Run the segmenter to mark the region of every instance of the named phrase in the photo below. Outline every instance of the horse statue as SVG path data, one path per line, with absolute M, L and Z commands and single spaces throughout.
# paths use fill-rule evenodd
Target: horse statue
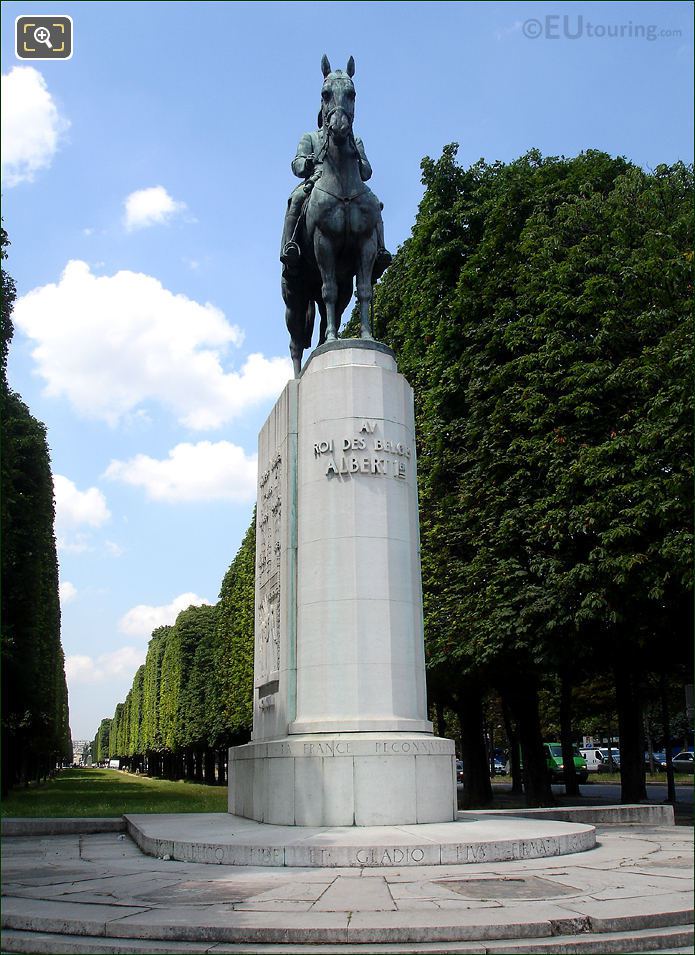
M 346 69 L 333 71 L 325 54 L 321 63 L 323 78 L 318 131 L 302 136 L 292 168 L 295 174 L 306 181 L 293 192 L 288 204 L 281 257 L 283 262 L 282 289 L 295 378 L 300 375 L 303 350 L 311 347 L 316 305 L 321 316 L 319 344 L 336 340 L 342 316 L 352 296 L 355 278 L 362 339 L 372 339 L 371 320 L 372 286 L 391 261 L 391 256 L 384 247 L 381 203 L 365 183 L 372 173 L 362 142 L 353 133 L 355 90 L 352 79 L 355 69 L 354 58 L 350 57 Z

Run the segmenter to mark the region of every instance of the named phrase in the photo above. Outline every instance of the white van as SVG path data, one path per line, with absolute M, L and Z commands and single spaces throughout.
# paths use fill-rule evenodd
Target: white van
M 108 768 L 113 769 L 120 769 L 120 760 L 118 759 L 110 759 L 108 763 Z
M 587 764 L 587 771 L 591 773 L 601 772 L 605 773 L 610 771 L 609 754 L 607 746 L 588 749 L 581 749 L 580 752 L 585 759 Z M 613 763 L 613 770 L 618 771 L 620 767 L 620 754 L 618 749 L 612 748 L 611 752 Z
M 602 757 L 597 749 L 581 749 L 580 751 L 586 762 L 587 771 L 590 773 L 597 773 L 602 762 Z

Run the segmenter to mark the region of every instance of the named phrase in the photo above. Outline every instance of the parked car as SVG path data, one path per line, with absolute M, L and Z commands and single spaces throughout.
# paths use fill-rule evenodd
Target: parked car
M 551 775 L 552 782 L 562 782 L 564 779 L 564 767 L 562 755 L 562 745 L 558 742 L 543 743 L 546 756 L 548 769 Z M 576 774 L 580 783 L 586 783 L 588 776 L 587 763 L 577 747 L 573 747 L 574 753 L 574 765 Z
M 457 788 L 462 787 L 463 785 L 463 764 L 462 760 L 456 760 L 456 776 Z
M 693 774 L 695 765 L 693 752 L 687 751 L 682 751 L 673 758 L 673 764 L 674 772 Z
M 601 761 L 599 765 L 599 771 L 604 773 L 613 771 L 614 772 L 619 771 L 620 767 L 620 751 L 616 748 L 611 748 L 609 757 L 609 751 L 608 747 L 597 747 L 597 752 Z
M 507 761 L 503 757 L 499 756 L 494 756 L 494 775 L 507 775 Z
M 653 759 L 654 772 L 663 772 L 666 768 L 666 755 L 665 751 L 656 751 L 652 753 Z M 651 771 L 649 752 L 645 752 L 644 756 L 645 766 L 645 770 L 649 772 Z

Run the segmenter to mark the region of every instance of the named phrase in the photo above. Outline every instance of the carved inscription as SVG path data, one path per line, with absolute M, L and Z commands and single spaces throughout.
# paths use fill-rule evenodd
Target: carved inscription
M 371 866 L 421 864 L 424 858 L 424 848 L 375 848 L 361 848 L 356 851 L 355 860 L 359 866 Z
M 391 753 L 404 754 L 439 754 L 450 755 L 450 747 L 447 741 L 439 740 L 400 740 L 390 741 L 386 741 L 377 741 L 375 745 L 377 754 L 387 754 Z
M 412 450 L 408 445 L 377 434 L 379 427 L 377 421 L 364 420 L 359 422 L 355 434 L 313 442 L 313 451 L 315 459 L 321 460 L 327 477 L 350 476 L 365 474 L 406 480 L 408 473 L 408 464 L 412 456 Z

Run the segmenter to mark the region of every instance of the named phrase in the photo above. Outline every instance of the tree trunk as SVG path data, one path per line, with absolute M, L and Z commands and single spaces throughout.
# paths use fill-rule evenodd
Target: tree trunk
M 227 749 L 222 749 L 218 751 L 218 772 L 217 781 L 219 785 L 226 785 L 227 781 Z
M 574 763 L 574 748 L 572 736 L 572 685 L 569 673 L 565 672 L 560 673 L 560 729 L 565 790 L 567 796 L 576 797 L 580 795 L 578 780 Z
M 670 719 L 666 688 L 666 678 L 663 672 L 660 675 L 660 695 L 662 723 L 662 730 L 665 746 L 666 766 L 667 788 L 667 795 L 666 802 L 675 805 L 676 799 L 674 772 L 672 758 Z
M 192 779 L 196 778 L 195 759 L 195 754 L 193 748 L 186 748 L 184 755 L 184 778 L 188 779 Z
M 438 737 L 445 737 L 445 728 L 444 705 L 442 702 L 436 700 L 435 705 L 436 720 L 437 724 L 436 729 Z
M 459 697 L 458 712 L 461 729 L 463 772 L 463 789 L 462 808 L 467 809 L 488 806 L 492 801 L 492 792 L 484 733 L 484 719 L 482 693 L 477 685 L 465 682 L 462 687 Z
M 645 714 L 644 721 L 644 729 L 645 739 L 647 747 L 649 770 L 650 775 L 653 775 L 655 771 L 653 744 L 653 740 L 648 720 Z
M 545 753 L 543 747 L 538 707 L 537 684 L 533 678 L 527 675 L 522 677 L 513 694 L 513 706 L 517 720 L 523 763 L 523 778 L 527 806 L 531 807 L 552 806 L 554 803 Z
M 625 804 L 638 803 L 646 799 L 646 794 L 642 731 L 642 707 L 639 687 L 635 674 L 623 665 L 621 660 L 614 668 L 618 714 L 620 747 L 621 802 Z
M 209 785 L 214 785 L 216 780 L 215 777 L 215 751 L 210 748 L 206 748 L 204 752 L 204 782 Z
M 521 795 L 523 791 L 520 757 L 518 729 L 515 726 L 507 699 L 502 695 L 502 710 L 505 729 L 509 745 L 509 759 L 512 782 L 511 793 L 517 795 Z

